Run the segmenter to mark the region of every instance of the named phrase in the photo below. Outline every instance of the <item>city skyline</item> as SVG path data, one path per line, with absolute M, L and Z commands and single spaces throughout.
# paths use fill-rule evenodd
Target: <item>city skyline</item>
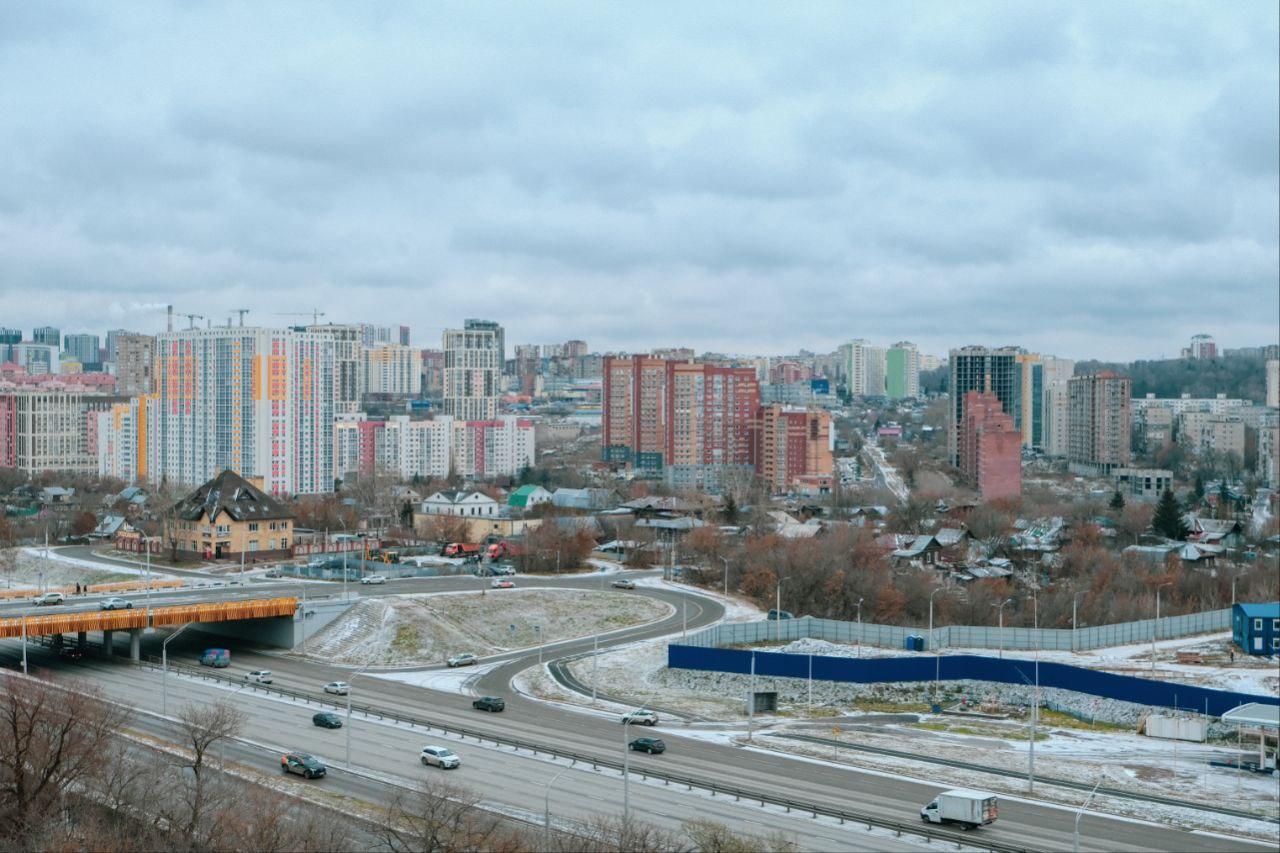
M 791 9 L 783 19 L 767 10 L 575 8 L 569 32 L 530 9 L 513 9 L 501 28 L 479 7 L 439 17 L 423 10 L 67 5 L 11 6 L 0 13 L 7 122 L 0 135 L 0 308 L 6 325 L 140 327 L 147 306 L 165 303 L 218 319 L 251 307 L 250 322 L 318 307 L 334 317 L 407 324 L 432 341 L 449 318 L 499 316 L 514 342 L 586 337 L 601 352 L 696 344 L 699 351 L 828 350 L 856 336 L 887 344 L 906 337 L 931 354 L 976 342 L 1111 360 L 1172 356 L 1197 331 L 1248 346 L 1270 342 L 1280 310 L 1275 145 L 1277 130 L 1276 7 L 1264 3 L 1098 6 L 929 5 L 930 15 L 836 5 Z

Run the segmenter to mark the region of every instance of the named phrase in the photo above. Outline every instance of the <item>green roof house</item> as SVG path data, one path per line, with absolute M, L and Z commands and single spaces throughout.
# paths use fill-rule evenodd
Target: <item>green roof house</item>
M 510 507 L 528 510 L 541 503 L 552 502 L 552 493 L 539 485 L 525 485 L 511 492 L 507 499 Z

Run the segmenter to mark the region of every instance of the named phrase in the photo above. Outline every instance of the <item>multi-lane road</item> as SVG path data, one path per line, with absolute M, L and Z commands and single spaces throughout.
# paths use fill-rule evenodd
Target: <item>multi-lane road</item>
M 491 715 L 472 710 L 470 696 L 351 673 L 349 669 L 233 644 L 233 670 L 272 669 L 277 685 L 325 699 L 320 686 L 331 680 L 352 680 L 355 702 L 484 732 L 498 739 L 513 738 L 616 762 L 622 759 L 623 737 L 617 718 L 542 702 L 515 693 L 510 680 L 519 672 L 538 663 L 538 649 L 517 651 L 491 657 L 470 686 L 470 693 L 505 696 L 507 712 Z M 682 725 L 664 723 L 655 730 L 669 745 L 663 756 L 635 756 L 634 761 L 717 785 L 763 791 L 827 808 L 870 813 L 901 821 L 918 821 L 918 811 L 942 786 L 700 739 Z M 632 784 L 632 802 L 637 811 L 667 826 L 698 814 L 754 828 L 774 827 L 795 833 L 807 849 L 886 849 L 888 839 L 809 817 L 800 820 L 777 809 L 726 803 L 701 791 Z M 456 778 L 482 791 L 487 800 L 518 812 L 540 812 L 545 784 L 557 770 L 544 759 L 514 754 L 502 747 L 455 745 L 465 763 Z M 1245 841 L 1089 813 L 1080 823 L 1081 850 L 1247 850 L 1261 846 Z M 1002 798 L 1000 820 L 972 837 L 1038 851 L 1072 848 L 1075 811 L 1035 802 Z M 345 735 L 309 727 L 310 711 L 242 692 L 236 701 L 251 717 L 251 731 L 272 747 L 310 749 L 334 760 L 340 756 L 334 748 Z M 392 726 L 358 722 L 353 732 L 353 762 L 374 772 L 412 779 L 424 772 L 414 766 L 424 736 Z M 673 604 L 676 612 L 659 622 L 613 633 L 601 639 L 601 648 L 711 624 L 724 616 L 722 607 L 712 599 L 661 588 L 642 587 L 626 594 L 650 595 Z M 552 802 L 561 801 L 563 814 L 621 813 L 622 797 L 616 775 L 574 769 L 557 781 Z M 124 665 L 90 662 L 75 671 L 121 700 L 144 708 L 157 706 L 158 674 Z M 376 587 L 350 587 L 360 595 L 478 589 L 475 577 L 403 580 Z M 521 586 L 600 587 L 617 574 L 516 579 Z M 227 691 L 211 684 L 169 677 L 170 695 L 206 701 Z M 592 650 L 592 637 L 552 644 L 542 649 L 544 661 Z M 298 582 L 255 582 L 242 592 L 260 596 L 278 588 L 298 589 Z M 183 637 L 169 647 L 172 659 L 197 651 L 199 641 Z M 333 584 L 308 584 L 310 596 L 335 589 Z M 55 673 L 60 677 L 71 665 L 62 663 Z M 12 663 L 13 643 L 3 649 Z

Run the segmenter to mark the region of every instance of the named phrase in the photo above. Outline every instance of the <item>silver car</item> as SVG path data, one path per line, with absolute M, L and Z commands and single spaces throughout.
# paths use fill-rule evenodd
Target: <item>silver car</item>
M 119 597 L 110 597 L 100 601 L 100 609 L 104 611 L 122 609 L 133 609 L 133 603 L 126 599 Z
M 451 750 L 445 746 L 428 745 L 423 748 L 421 754 L 421 761 L 424 766 L 438 766 L 444 769 L 453 769 L 460 766 L 460 758 Z

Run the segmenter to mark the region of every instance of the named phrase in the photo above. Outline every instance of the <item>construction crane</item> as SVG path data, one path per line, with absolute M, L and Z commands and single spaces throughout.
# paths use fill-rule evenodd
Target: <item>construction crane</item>
M 196 328 L 193 322 L 197 319 L 205 319 L 203 315 L 188 313 L 178 312 L 180 316 L 188 318 L 189 322 L 189 330 Z
M 231 310 L 239 315 L 239 326 L 242 327 L 244 326 L 244 318 L 245 314 L 250 313 L 251 309 L 233 309 Z
M 318 317 L 326 316 L 326 312 L 320 311 L 317 309 L 307 312 L 276 312 L 275 316 L 313 316 L 313 325 L 318 325 Z

